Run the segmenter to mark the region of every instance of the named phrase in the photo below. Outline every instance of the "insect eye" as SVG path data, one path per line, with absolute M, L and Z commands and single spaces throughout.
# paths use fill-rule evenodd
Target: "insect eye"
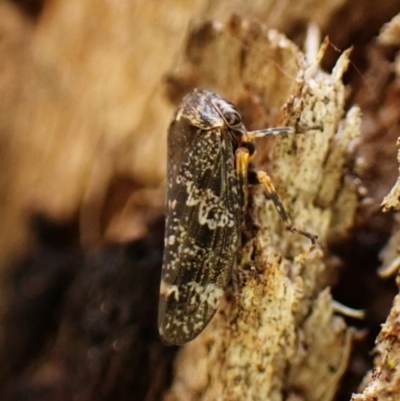
M 229 127 L 234 127 L 240 125 L 242 122 L 240 114 L 236 111 L 234 110 L 230 110 L 228 111 L 224 111 L 224 112 L 223 116 L 225 120 Z
M 214 101 L 214 105 L 215 105 L 218 111 L 223 118 L 226 123 L 229 127 L 234 129 L 240 127 L 242 124 L 242 119 L 240 114 L 234 105 L 222 99 L 218 99 L 217 101 Z

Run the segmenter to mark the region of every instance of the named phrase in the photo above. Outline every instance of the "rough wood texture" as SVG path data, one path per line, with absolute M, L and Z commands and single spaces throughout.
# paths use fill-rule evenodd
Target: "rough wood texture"
M 260 127 L 264 119 L 275 125 L 296 124 L 307 126 L 323 123 L 323 132 L 314 131 L 294 137 L 274 139 L 269 165 L 274 180 L 295 225 L 317 234 L 320 242 L 309 254 L 310 242 L 302 236 L 286 232 L 271 202 L 267 202 L 262 188 L 255 188 L 247 226 L 254 228 L 247 231 L 237 267 L 238 289 L 229 293 L 217 316 L 200 336 L 181 350 L 176 361 L 176 378 L 167 400 L 205 400 L 280 399 L 283 391 L 290 397 L 307 400 L 332 400 L 348 360 L 352 335 L 341 317 L 333 315 L 330 291 L 332 268 L 322 250 L 333 231 L 336 237 L 344 236 L 352 224 L 357 204 L 356 186 L 344 178 L 343 169 L 349 143 L 359 135 L 360 117 L 359 108 L 353 108 L 345 115 L 342 76 L 348 65 L 348 52 L 343 53 L 331 75 L 321 72 L 318 65 L 325 49 L 311 49 L 312 58 L 308 63 L 298 48 L 281 35 L 258 24 L 234 18 L 226 24 L 208 23 L 193 27 L 189 36 L 182 66 L 176 67 L 197 78 L 195 86 L 210 87 L 237 103 L 246 98 L 249 115 L 254 115 L 248 121 Z M 257 110 L 265 113 L 254 119 Z M 222 47 L 230 50 L 221 54 Z M 261 159 L 258 165 L 266 167 Z M 176 75 L 172 81 L 180 81 Z
M 399 267 L 396 215 L 380 213 L 380 204 L 398 177 L 395 141 L 400 135 L 398 112 L 400 105 L 397 19 L 385 26 L 398 13 L 400 1 L 348 0 L 325 1 L 161 0 L 136 1 L 78 0 L 0 0 L 0 198 L 0 400 L 114 400 L 209 399 L 316 400 L 349 399 L 372 364 L 370 353 L 376 336 L 398 290 L 375 275 L 379 265 L 383 276 Z M 323 131 L 259 142 L 256 166 L 269 171 L 295 225 L 319 235 L 320 241 L 313 251 L 305 237 L 285 232 L 278 215 L 259 187 L 253 191 L 238 269 L 237 289 L 229 291 L 218 316 L 199 339 L 179 351 L 162 346 L 155 328 L 162 249 L 166 130 L 176 103 L 193 86 L 208 86 L 238 104 L 249 129 L 281 124 L 323 124 Z M 396 395 L 397 351 L 396 303 L 380 337 L 372 382 L 360 397 L 368 397 L 387 380 Z M 367 319 L 357 323 L 334 312 L 331 297 L 355 308 L 365 308 Z M 320 64 L 316 35 L 307 33 L 309 23 L 317 24 L 331 41 Z M 307 62 L 299 49 L 307 38 L 312 39 L 307 51 Z M 343 50 L 353 46 L 350 64 Z M 349 325 L 364 329 L 364 338 Z M 377 256 L 386 244 L 382 264 Z M 292 42 L 272 29 L 280 29 Z
M 376 340 L 374 367 L 369 376 L 366 377 L 363 386 L 363 391 L 359 394 L 353 395 L 352 400 L 357 401 L 390 400 L 398 399 L 400 396 L 400 334 L 398 320 L 400 309 L 400 295 L 397 295 L 394 299 L 390 313 Z M 388 243 L 381 253 L 382 265 L 379 271 L 380 277 L 387 278 L 394 274 L 397 274 L 396 284 L 400 289 L 399 269 L 400 265 L 399 250 L 400 233 L 398 224 L 396 221 L 392 235 Z M 398 15 L 389 23 L 384 26 L 378 39 L 382 44 L 392 46 L 398 47 L 400 43 L 400 16 Z M 382 202 L 383 211 L 400 210 L 400 176 L 392 189 Z M 399 53 L 397 52 L 393 66 L 398 78 L 399 72 L 398 66 L 399 62 Z M 398 153 L 396 158 L 400 165 L 400 139 L 397 139 L 397 145 Z M 392 143 L 393 148 L 396 145 Z

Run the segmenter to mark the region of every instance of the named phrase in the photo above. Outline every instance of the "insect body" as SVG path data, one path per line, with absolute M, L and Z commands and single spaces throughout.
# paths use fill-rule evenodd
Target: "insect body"
M 249 159 L 254 150 L 253 139 L 272 134 L 286 134 L 295 132 L 291 126 L 248 132 L 242 122 L 241 116 L 235 106 L 216 94 L 207 90 L 196 89 L 184 98 L 174 117 L 168 132 L 167 201 L 164 257 L 161 283 L 158 324 L 161 338 L 167 344 L 183 344 L 193 339 L 204 329 L 215 313 L 226 288 L 230 281 L 239 243 L 240 230 L 246 205 L 248 180 L 262 184 L 278 209 L 287 229 L 299 232 L 314 241 L 314 236 L 293 227 L 282 205 L 269 177 L 265 172 L 249 171 Z

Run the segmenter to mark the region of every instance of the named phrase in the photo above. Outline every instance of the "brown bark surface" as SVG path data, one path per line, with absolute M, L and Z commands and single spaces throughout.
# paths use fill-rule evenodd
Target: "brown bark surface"
M 279 193 L 283 194 L 288 211 L 296 225 L 318 234 L 319 240 L 316 249 L 310 252 L 310 242 L 302 236 L 285 232 L 271 201 L 267 205 L 262 187 L 254 190 L 251 209 L 246 227 L 254 227 L 246 232 L 237 268 L 238 287 L 221 307 L 219 314 L 199 337 L 181 350 L 176 361 L 176 378 L 168 400 L 204 400 L 279 399 L 284 391 L 287 396 L 313 400 L 331 400 L 348 360 L 352 335 L 341 317 L 333 316 L 329 286 L 332 282 L 332 266 L 328 260 L 328 252 L 323 252 L 329 236 L 344 237 L 352 224 L 357 204 L 356 188 L 343 174 L 349 143 L 359 136 L 360 112 L 356 106 L 344 114 L 344 88 L 341 77 L 347 68 L 349 52 L 344 52 L 330 76 L 319 70 L 319 61 L 327 47 L 309 49 L 310 61 L 306 60 L 298 48 L 277 32 L 235 17 L 226 24 L 205 23 L 193 28 L 188 40 L 183 63 L 175 68 L 200 78 L 194 85 L 211 87 L 239 104 L 247 104 L 249 116 L 265 111 L 263 115 L 248 121 L 268 120 L 271 125 L 297 124 L 301 126 L 323 125 L 323 129 L 290 138 L 276 138 L 269 152 L 261 150 L 263 158 L 257 165 L 265 167 L 266 158 Z M 315 43 L 314 33 L 310 32 L 309 43 Z M 172 82 L 181 81 L 177 75 Z M 220 49 L 230 49 L 222 54 Z
M 0 210 L 2 229 L 0 237 L 0 400 L 327 400 L 340 399 L 371 400 L 400 399 L 399 368 L 398 290 L 391 279 L 381 279 L 398 272 L 399 231 L 395 212 L 383 214 L 380 208 L 383 197 L 386 210 L 399 210 L 399 183 L 388 194 L 398 175 L 396 140 L 399 136 L 399 2 L 361 1 L 196 1 L 0 0 Z M 249 129 L 281 125 L 322 127 L 304 134 L 258 141 L 256 167 L 269 172 L 294 225 L 319 236 L 315 248 L 301 235 L 285 231 L 278 214 L 260 187 L 253 187 L 236 268 L 236 284 L 229 288 L 216 316 L 200 336 L 180 349 L 164 346 L 158 338 L 156 319 L 163 238 L 166 135 L 172 112 L 184 94 L 196 86 L 214 90 L 238 106 Z M 333 300 L 366 312 L 365 320 L 356 320 Z

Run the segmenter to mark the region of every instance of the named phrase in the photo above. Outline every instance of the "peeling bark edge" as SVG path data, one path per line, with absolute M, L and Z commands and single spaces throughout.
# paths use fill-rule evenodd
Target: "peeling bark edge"
M 174 383 L 165 400 L 252 400 L 281 399 L 283 392 L 289 398 L 309 400 L 331 400 L 334 396 L 340 379 L 346 367 L 351 346 L 351 331 L 340 317 L 334 316 L 329 287 L 334 273 L 322 250 L 332 230 L 338 235 L 345 235 L 352 225 L 357 203 L 355 187 L 344 176 L 343 168 L 349 143 L 359 136 L 360 110 L 355 106 L 345 115 L 342 76 L 348 65 L 348 52 L 344 52 L 330 76 L 319 69 L 320 54 L 315 48 L 316 62 L 308 64 L 299 49 L 276 31 L 270 31 L 261 25 L 234 17 L 226 24 L 206 22 L 207 42 L 193 37 L 206 28 L 192 27 L 181 64 L 175 68 L 175 79 L 179 82 L 179 72 L 195 78 L 192 84 L 216 90 L 233 101 L 253 102 L 254 125 L 261 124 L 265 118 L 259 109 L 287 124 L 313 125 L 323 121 L 324 131 L 310 134 L 275 140 L 270 164 L 276 186 L 295 225 L 318 234 L 320 239 L 318 248 L 310 253 L 310 244 L 300 236 L 285 232 L 275 210 L 259 187 L 254 189 L 247 233 L 237 266 L 238 290 L 228 292 L 217 314 L 205 331 L 195 340 L 182 348 L 176 361 Z M 260 160 L 268 158 L 268 153 L 259 146 Z M 284 106 L 274 95 L 279 88 L 278 96 L 287 98 Z M 221 56 L 221 48 L 228 50 Z

